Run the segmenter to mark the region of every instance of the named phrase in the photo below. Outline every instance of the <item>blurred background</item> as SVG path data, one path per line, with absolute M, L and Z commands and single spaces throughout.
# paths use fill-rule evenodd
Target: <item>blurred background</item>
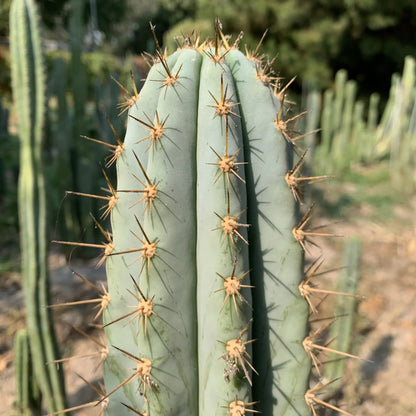
M 96 194 L 98 188 L 108 186 L 102 171 L 108 148 L 81 137 L 86 136 L 113 144 L 117 141 L 111 126 L 123 138 L 127 114 L 119 115 L 118 103 L 129 98 L 126 88 L 133 95 L 131 72 L 139 89 L 149 68 L 143 53 L 155 53 L 155 43 L 148 22 L 154 23 L 160 44 L 171 52 L 177 47 L 174 38 L 196 29 L 203 37 L 212 36 L 215 17 L 220 17 L 224 32 L 235 38 L 244 31 L 240 49 L 254 50 L 267 29 L 260 53 L 267 54 L 282 88 L 295 77 L 285 99 L 288 106 L 288 118 L 308 109 L 307 114 L 290 124 L 300 135 L 299 149 L 306 150 L 304 174 L 332 176 L 329 180 L 315 184 L 305 192 L 305 206 L 315 200 L 314 225 L 328 225 L 336 234 L 360 239 L 362 247 L 358 292 L 366 297 L 356 307 L 353 352 L 368 360 L 349 364 L 341 398 L 354 415 L 416 415 L 416 353 L 416 294 L 414 283 L 416 264 L 415 190 L 416 186 L 416 2 L 409 0 L 382 1 L 374 0 L 180 0 L 38 0 L 45 60 L 47 108 L 44 132 L 44 167 L 47 183 L 50 239 L 91 242 L 103 239 L 89 213 L 99 218 L 102 201 L 65 194 L 67 190 Z M 0 285 L 2 294 L 0 313 L 0 378 L 12 379 L 12 338 L 17 328 L 24 326 L 24 315 L 19 306 L 20 281 L 19 232 L 17 209 L 17 183 L 19 171 L 18 109 L 12 107 L 9 40 L 9 0 L 0 0 Z M 67 256 L 85 264 L 98 253 L 94 250 L 70 250 L 52 245 L 50 262 L 54 280 L 62 285 L 54 291 L 63 296 L 63 271 Z M 317 242 L 324 253 L 328 269 L 341 266 L 345 238 Z M 109 181 L 115 184 L 115 166 L 108 170 Z M 69 337 L 68 331 L 61 329 L 60 338 Z M 322 280 L 334 281 L 329 272 Z M 13 305 L 6 301 L 19 300 Z

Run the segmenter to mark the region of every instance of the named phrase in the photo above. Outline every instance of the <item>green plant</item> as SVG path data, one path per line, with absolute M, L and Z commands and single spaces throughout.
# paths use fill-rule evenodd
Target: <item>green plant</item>
M 69 157 L 71 185 L 72 189 L 80 189 L 81 178 L 80 162 L 80 153 L 76 143 L 81 134 L 86 121 L 86 110 L 87 88 L 85 72 L 81 57 L 82 53 L 83 26 L 84 0 L 70 0 L 71 11 L 69 24 L 71 53 L 69 68 L 72 74 L 70 86 L 73 99 L 73 117 L 71 125 L 72 131 L 72 139 L 69 145 Z M 78 199 L 72 202 L 71 213 L 71 217 L 75 220 L 75 224 L 71 224 L 77 226 L 77 232 L 80 233 L 84 226 L 82 212 L 81 203 Z
M 356 295 L 360 277 L 361 251 L 361 242 L 356 238 L 351 238 L 346 243 L 344 248 L 343 261 L 344 267 L 338 280 L 337 291 L 340 296 L 337 297 L 334 309 L 335 320 L 329 332 L 330 347 L 335 350 L 350 353 L 352 345 L 354 320 L 357 303 L 357 297 Z M 346 362 L 345 358 L 341 358 L 335 353 L 328 354 L 328 362 L 324 368 L 324 374 L 325 379 L 332 382 L 328 387 L 326 394 L 327 397 L 332 396 L 341 390 L 342 386 L 342 377 L 345 371 Z
M 5 144 L 8 138 L 8 128 L 9 112 L 7 108 L 3 107 L 2 98 L 0 95 L 0 149 L 5 150 L 6 147 Z M 5 171 L 5 163 L 6 161 L 3 155 L 0 159 L 0 191 L 2 195 L 5 195 L 7 190 L 6 188 Z
M 106 241 L 99 245 L 104 251 L 100 264 L 106 260 L 108 290 L 98 290 L 101 296 L 99 313 L 103 312 L 107 345 L 102 347 L 106 392 L 99 401 L 109 414 L 122 415 L 131 410 L 137 414 L 162 415 L 243 415 L 250 412 L 282 416 L 316 414 L 316 393 L 322 386 L 309 389 L 311 362 L 316 346 L 308 335 L 309 325 L 308 289 L 299 290 L 303 277 L 304 252 L 316 232 L 309 229 L 310 209 L 300 218 L 299 212 L 301 159 L 294 165 L 295 138 L 290 125 L 298 116 L 288 118 L 274 86 L 278 79 L 270 71 L 270 64 L 256 50 L 245 55 L 238 50 L 239 37 L 232 46 L 217 25 L 215 41 L 202 43 L 197 35 L 189 35 L 173 55 L 166 57 L 158 45 L 154 64 L 140 93 L 132 95 L 125 107 L 130 109 L 124 142 L 118 141 L 107 161 L 108 166 L 117 161 L 117 187 L 110 186 L 102 217 L 111 216 L 112 234 L 101 228 Z
M 388 152 L 390 165 L 390 172 L 394 185 L 398 187 L 404 192 L 414 191 L 416 184 L 416 178 L 414 174 L 416 162 L 415 154 L 416 148 L 416 63 L 415 57 L 407 56 L 404 61 L 403 72 L 401 76 L 397 74 L 393 75 L 389 98 L 384 111 L 379 125 L 376 130 L 377 142 L 377 150 L 381 151 Z
M 250 408 L 249 403 L 259 400 L 261 409 L 268 413 L 272 411 L 274 398 L 278 398 L 278 411 L 284 414 L 309 412 L 304 396 L 309 378 L 309 358 L 301 344 L 307 330 L 308 308 L 298 291 L 294 293 L 302 273 L 302 251 L 292 232 L 296 225 L 296 203 L 284 178 L 290 167 L 286 158 L 291 146 L 276 126 L 278 103 L 269 86 L 268 74 L 264 74 L 266 84 L 256 77 L 256 66 L 237 50 L 231 50 L 223 57 L 224 50 L 208 49 L 204 55 L 194 48 L 185 48 L 176 53 L 174 62 L 150 74 L 130 117 L 123 156 L 118 163 L 118 189 L 137 190 L 137 178 L 146 174 L 149 180 L 144 195 L 145 213 L 141 205 L 131 208 L 137 200 L 137 194 L 119 192 L 116 207 L 112 212 L 114 250 L 107 263 L 110 302 L 105 315 L 107 338 L 112 345 L 104 369 L 107 389 L 117 390 L 109 404 L 109 412 L 120 412 L 124 402 L 142 411 L 144 402 L 136 392 L 137 384 L 128 383 L 123 391 L 117 388 L 124 379 L 135 378 L 145 393 L 150 414 L 192 414 L 213 412 L 226 415 L 235 400 Z M 107 324 L 126 314 L 126 303 L 131 292 L 138 296 L 137 319 L 124 328 L 122 324 Z M 248 273 L 251 265 L 250 280 L 234 288 L 232 282 Z M 260 383 L 251 373 L 251 365 L 262 375 Z M 255 286 L 257 296 L 251 301 L 249 285 Z M 127 370 L 136 361 L 137 368 L 133 375 Z M 277 389 L 273 386 L 277 376 L 282 380 Z M 138 336 L 136 322 L 144 321 Z M 292 296 L 281 292 L 285 285 Z M 268 370 L 278 366 L 282 367 L 274 373 Z M 244 163 L 251 167 L 243 172 Z M 157 199 L 153 193 L 157 183 Z M 261 199 L 255 195 L 262 189 Z M 279 204 L 284 212 L 276 212 Z M 290 317 L 283 321 L 281 313 Z M 136 279 L 136 289 L 130 276 Z M 251 335 L 251 316 L 254 321 Z M 271 320 L 274 328 L 269 330 Z
M 26 329 L 22 329 L 16 332 L 14 343 L 14 358 L 15 368 L 16 390 L 16 403 L 15 405 L 20 415 L 24 416 L 29 415 L 35 415 L 40 414 L 41 409 L 42 399 L 33 371 L 33 361 L 31 356 L 29 339 L 28 334 Z
M 323 94 L 323 99 L 320 124 L 320 140 L 316 141 L 317 145 L 314 149 L 313 166 L 316 171 L 329 174 L 334 174 L 340 177 L 352 171 L 357 164 L 368 165 L 378 163 L 385 159 L 389 159 L 391 182 L 404 193 L 408 194 L 414 190 L 415 183 L 414 170 L 415 163 L 416 109 L 416 60 L 408 55 L 405 59 L 402 76 L 393 73 L 389 97 L 380 118 L 379 116 L 380 96 L 376 93 L 370 94 L 368 107 L 360 100 L 356 100 L 357 85 L 355 81 L 347 79 L 347 74 L 345 70 L 338 70 L 334 82 L 334 88 L 327 89 Z M 308 96 L 306 101 L 314 101 L 313 90 Z M 307 118 L 307 123 L 314 117 L 310 114 Z
M 44 179 L 42 167 L 42 144 L 45 100 L 44 71 L 38 23 L 35 5 L 32 0 L 14 0 L 11 5 L 10 16 L 10 39 L 14 104 L 18 115 L 19 123 L 20 155 L 20 167 L 18 189 L 18 197 L 24 297 L 27 316 L 27 326 L 36 382 L 39 386 L 47 408 L 51 411 L 62 409 L 65 403 L 62 373 L 60 366 L 44 365 L 58 357 L 50 313 L 46 307 L 49 303 L 49 294 L 47 264 L 46 203 Z

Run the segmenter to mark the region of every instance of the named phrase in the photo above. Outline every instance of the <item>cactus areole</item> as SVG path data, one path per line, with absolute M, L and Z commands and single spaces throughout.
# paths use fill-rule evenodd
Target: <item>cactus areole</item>
M 158 44 L 154 64 L 138 96 L 129 109 L 124 148 L 117 157 L 117 181 L 118 199 L 110 211 L 114 249 L 106 254 L 109 302 L 104 312 L 104 322 L 109 352 L 104 364 L 104 376 L 108 402 L 107 412 L 112 415 L 147 414 L 151 416 L 242 415 L 261 412 L 265 416 L 306 416 L 313 413 L 305 398 L 312 363 L 302 344 L 308 333 L 308 304 L 297 289 L 303 278 L 303 249 L 293 231 L 299 224 L 297 200 L 285 177 L 293 168 L 294 143 L 284 136 L 276 120 L 281 120 L 281 103 L 277 89 L 278 80 L 270 71 L 270 64 L 255 52 L 244 54 L 224 36 L 217 24 L 216 38 L 211 42 L 200 42 L 198 37 L 190 35 L 172 56 L 164 55 Z

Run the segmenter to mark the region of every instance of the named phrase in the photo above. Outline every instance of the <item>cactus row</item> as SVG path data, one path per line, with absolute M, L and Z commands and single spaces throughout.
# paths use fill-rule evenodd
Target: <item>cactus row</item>
M 317 126 L 321 127 L 320 141 L 311 143 L 316 146 L 313 161 L 314 167 L 317 171 L 329 174 L 339 174 L 347 171 L 355 164 L 361 163 L 368 164 L 388 158 L 390 162 L 390 173 L 395 185 L 405 192 L 410 192 L 416 187 L 413 173 L 415 164 L 416 106 L 416 69 L 415 59 L 411 57 L 405 57 L 402 75 L 394 74 L 392 78 L 390 93 L 383 112 L 379 115 L 380 96 L 376 93 L 371 94 L 367 107 L 363 101 L 357 98 L 357 82 L 347 79 L 347 74 L 345 70 L 338 71 L 336 75 L 333 89 L 326 90 L 323 94 L 322 107 L 317 103 L 317 110 L 307 116 L 307 124 L 313 123 L 316 112 L 321 112 L 321 120 Z M 312 95 L 316 95 L 316 91 L 312 91 L 307 101 L 313 99 Z

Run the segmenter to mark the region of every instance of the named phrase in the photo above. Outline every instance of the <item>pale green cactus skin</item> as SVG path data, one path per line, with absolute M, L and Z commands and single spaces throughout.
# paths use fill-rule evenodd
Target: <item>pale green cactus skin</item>
M 104 313 L 105 329 L 110 352 L 104 366 L 105 389 L 109 395 L 108 414 L 131 414 L 124 405 L 150 415 L 238 415 L 232 404 L 243 403 L 246 412 L 256 410 L 271 416 L 309 415 L 311 411 L 304 399 L 312 364 L 301 343 L 308 333 L 309 310 L 297 287 L 303 278 L 303 250 L 292 231 L 299 223 L 297 202 L 284 176 L 293 168 L 293 146 L 278 129 L 275 122 L 281 106 L 271 86 L 256 78 L 256 63 L 232 47 L 218 63 L 211 56 L 221 56 L 213 47 L 202 52 L 194 48 L 182 48 L 166 60 L 170 73 L 179 78 L 169 86 L 164 81 L 169 77 L 160 61 L 152 68 L 136 103 L 130 108 L 123 152 L 117 162 L 118 200 L 111 214 L 114 250 L 107 258 L 108 291 L 111 299 Z M 135 314 L 127 315 L 143 296 L 153 300 L 153 313 L 147 319 Z M 145 194 L 132 191 L 145 188 L 138 180 L 158 184 L 157 199 L 138 202 Z M 240 278 L 240 291 L 233 295 L 226 292 L 224 282 L 229 277 Z M 151 374 L 141 375 L 135 371 L 145 358 L 152 363 Z M 231 356 L 227 346 L 234 339 L 242 348 L 241 357 Z M 222 172 L 219 163 L 225 155 L 234 157 L 231 170 Z M 229 236 L 225 233 L 223 225 L 229 215 L 238 223 Z M 156 255 L 146 260 L 142 242 L 155 244 Z M 222 97 L 232 110 L 226 115 L 216 113 Z M 163 125 L 163 135 L 154 140 L 150 137 L 152 126 Z
M 249 223 L 253 226 L 249 230 L 250 265 L 254 265 L 252 269 L 252 283 L 256 288 L 253 292 L 254 314 L 253 337 L 258 340 L 253 344 L 255 366 L 261 376 L 255 378 L 254 390 L 255 399 L 259 401 L 259 409 L 266 414 L 293 415 L 298 414 L 307 415 L 310 411 L 305 403 L 303 395 L 294 391 L 303 392 L 307 390 L 310 367 L 309 358 L 303 349 L 302 342 L 307 330 L 308 307 L 298 290 L 298 286 L 303 276 L 303 255 L 301 247 L 294 237 L 292 231 L 298 224 L 296 203 L 285 179 L 285 175 L 292 167 L 293 154 L 291 146 L 276 127 L 274 123 L 280 104 L 269 87 L 262 84 L 256 79 L 256 67 L 237 51 L 231 51 L 227 56 L 227 61 L 232 69 L 237 84 L 238 98 L 241 104 L 243 121 L 246 137 L 246 152 L 249 169 L 247 186 L 250 193 L 248 200 Z
M 224 305 L 224 283 L 219 274 L 224 278 L 231 276 L 236 261 L 234 276 L 238 277 L 249 271 L 248 246 L 241 238 L 247 239 L 247 227 L 238 227 L 242 238 L 238 237 L 234 246 L 229 238 L 224 239 L 224 232 L 215 229 L 221 226 L 216 213 L 223 217 L 227 216 L 228 198 L 232 217 L 242 212 L 237 222 L 247 224 L 246 208 L 247 208 L 244 165 L 239 165 L 238 173 L 240 179 L 230 172 L 229 176 L 230 186 L 226 175 L 219 173 L 218 157 L 213 150 L 220 156 L 224 155 L 226 139 L 226 124 L 225 117 L 220 115 L 215 116 L 215 103 L 211 94 L 219 100 L 221 96 L 221 76 L 223 80 L 223 88 L 227 87 L 227 96 L 232 98 L 230 104 L 237 104 L 237 94 L 231 71 L 226 65 L 219 65 L 212 61 L 209 56 L 204 56 L 200 73 L 201 84 L 199 94 L 197 154 L 198 171 L 197 196 L 197 270 L 198 276 L 197 293 L 198 315 L 198 352 L 200 397 L 199 402 L 199 414 L 227 415 L 227 409 L 212 406 L 216 402 L 225 407 L 237 397 L 247 403 L 251 401 L 250 385 L 246 381 L 235 380 L 225 387 L 223 374 L 226 364 L 223 358 L 225 351 L 223 343 L 238 337 L 251 318 L 251 294 L 249 288 L 242 288 L 241 294 L 247 302 L 236 299 L 237 309 L 230 298 Z M 244 145 L 238 106 L 234 105 L 231 110 L 237 115 L 228 115 L 228 154 L 232 155 L 241 149 L 235 163 L 243 163 L 244 159 L 243 149 Z M 241 282 L 242 285 L 250 285 L 250 279 L 248 274 Z M 250 338 L 251 327 L 243 339 Z M 247 344 L 247 351 L 251 355 L 251 345 Z

